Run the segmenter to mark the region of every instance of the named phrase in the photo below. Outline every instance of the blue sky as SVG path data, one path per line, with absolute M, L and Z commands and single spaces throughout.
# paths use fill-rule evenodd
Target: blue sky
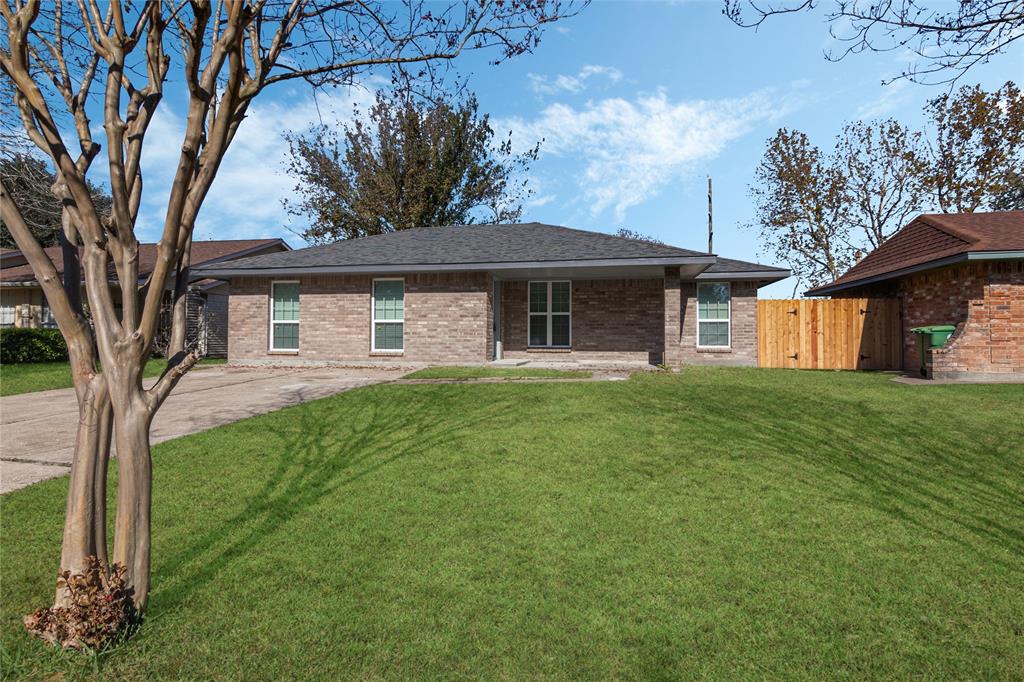
M 706 176 L 712 175 L 715 187 L 715 250 L 721 255 L 764 262 L 755 231 L 740 228 L 754 216 L 747 190 L 767 139 L 781 126 L 801 129 L 821 146 L 829 146 L 845 120 L 891 115 L 912 126 L 922 124 L 921 106 L 945 90 L 900 81 L 884 87 L 880 82 L 907 67 L 901 53 L 854 55 L 839 63 L 826 62 L 822 52 L 832 43 L 822 13 L 776 17 L 756 31 L 738 28 L 721 15 L 720 2 L 596 2 L 581 14 L 550 29 L 536 52 L 492 67 L 493 54 L 471 54 L 459 64 L 498 132 L 513 131 L 513 139 L 525 147 L 544 137 L 540 158 L 530 173 L 536 192 L 522 218 L 607 232 L 626 227 L 686 248 L 706 249 Z M 283 174 L 281 130 L 348 117 L 352 102 L 367 102 L 372 96 L 368 90 L 337 91 L 316 97 L 296 86 L 265 92 L 242 127 L 203 209 L 195 239 L 283 236 L 295 247 L 302 242 L 288 230 L 280 202 L 294 184 Z M 162 196 L 157 185 L 177 153 L 174 145 L 153 144 L 153 137 L 175 139 L 180 123 L 170 97 L 151 131 L 144 164 L 150 176 L 139 238 L 155 240 Z M 1024 75 L 1024 46 L 968 74 L 965 81 L 993 88 Z M 789 297 L 794 285 L 787 281 L 762 290 L 763 297 Z

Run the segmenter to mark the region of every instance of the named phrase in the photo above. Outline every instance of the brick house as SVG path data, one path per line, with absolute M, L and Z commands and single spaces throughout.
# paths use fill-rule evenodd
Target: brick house
M 927 351 L 926 374 L 935 378 L 998 379 L 1013 374 L 1024 375 L 1024 211 L 960 214 L 931 214 L 919 216 L 833 282 L 807 291 L 808 295 L 840 297 L 893 297 L 901 300 L 904 370 L 914 370 L 920 366 L 918 342 L 911 328 L 936 324 L 956 324 L 956 331 L 943 347 Z
M 34 327 L 55 328 L 56 324 L 50 311 L 45 297 L 26 258 L 18 250 L 4 250 L 0 255 L 0 327 Z M 228 299 L 226 282 L 207 278 L 190 283 L 187 305 L 189 338 L 201 344 L 209 357 L 227 357 Z M 191 249 L 191 261 L 193 265 L 220 263 L 231 259 L 285 251 L 290 248 L 282 239 L 268 239 L 195 241 Z M 156 262 L 157 255 L 156 244 L 139 244 L 139 271 L 140 283 L 148 278 Z M 63 252 L 60 246 L 45 249 L 59 274 L 63 274 Z M 114 286 L 115 297 L 119 296 L 119 288 Z
M 413 229 L 203 267 L 196 273 L 230 282 L 229 362 L 247 364 L 390 363 L 472 363 L 534 359 L 610 362 L 756 364 L 756 303 L 758 287 L 787 277 L 790 271 L 668 246 L 568 228 L 532 223 Z

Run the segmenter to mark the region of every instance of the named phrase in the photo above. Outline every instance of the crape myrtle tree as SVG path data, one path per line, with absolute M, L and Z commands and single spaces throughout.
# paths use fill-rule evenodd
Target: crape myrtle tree
M 353 84 L 371 69 L 383 69 L 428 78 L 467 50 L 492 48 L 496 62 L 534 49 L 545 25 L 576 10 L 556 0 L 464 0 L 446 5 L 419 2 L 303 0 L 153 0 L 146 2 L 79 0 L 55 3 L 32 0 L 0 0 L 3 25 L 0 66 L 11 101 L 2 102 L 5 113 L 13 111 L 30 141 L 51 164 L 56 180 L 52 190 L 61 202 L 65 268 L 62 279 L 27 223 L 17 194 L 0 184 L 0 216 L 36 274 L 67 345 L 80 414 L 68 498 L 60 566 L 63 575 L 83 575 L 97 564 L 122 579 L 130 592 L 132 613 L 142 614 L 150 592 L 151 420 L 177 383 L 201 356 L 185 347 L 185 300 L 192 236 L 196 220 L 224 157 L 254 101 L 267 87 L 290 82 L 316 87 Z M 144 190 L 142 160 L 147 130 L 163 98 L 168 79 L 184 90 L 184 131 L 168 195 L 153 272 L 141 281 L 136 223 Z M 38 636 L 69 646 L 79 645 L 73 629 L 52 624 L 72 609 L 67 580 L 59 581 L 53 608 L 25 620 Z M 142 370 L 152 350 L 165 297 L 169 290 L 173 312 L 168 367 L 149 389 L 142 387 Z M 108 557 L 105 514 L 107 469 L 112 434 L 117 454 L 118 481 L 112 557 Z M 106 164 L 111 200 L 109 216 L 100 211 L 87 178 L 95 164 Z M 83 273 L 86 301 L 79 295 Z
M 815 10 L 818 6 L 824 6 L 830 33 L 837 43 L 837 49 L 825 52 L 829 61 L 838 61 L 852 54 L 867 52 L 898 52 L 908 54 L 909 67 L 892 80 L 904 79 L 920 83 L 955 83 L 974 67 L 1011 50 L 1014 43 L 1024 37 L 1024 0 L 961 0 L 954 2 L 938 2 L 928 0 L 724 0 L 723 13 L 737 25 L 756 28 L 771 17 Z

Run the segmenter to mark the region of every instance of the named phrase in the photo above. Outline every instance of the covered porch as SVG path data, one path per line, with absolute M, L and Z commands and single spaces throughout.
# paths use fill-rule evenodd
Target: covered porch
M 692 281 L 707 268 L 708 262 L 682 265 L 651 265 L 544 268 L 490 273 L 492 282 L 490 313 L 490 358 L 496 364 L 507 366 L 540 366 L 553 368 L 604 367 L 650 367 L 662 364 L 678 364 L 682 359 L 679 352 L 683 329 L 681 284 L 685 280 Z

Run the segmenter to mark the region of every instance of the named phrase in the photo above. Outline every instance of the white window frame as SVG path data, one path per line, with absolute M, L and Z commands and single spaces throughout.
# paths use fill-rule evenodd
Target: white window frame
M 572 349 L 572 280 L 529 280 L 527 287 L 526 297 L 527 317 L 527 348 Z M 556 315 L 569 317 L 569 341 L 567 345 L 552 345 L 552 322 L 551 318 Z M 569 285 L 569 312 L 552 312 L 552 283 L 565 283 Z M 534 283 L 546 284 L 547 300 L 545 313 L 531 313 L 530 308 L 530 291 Z M 530 340 L 530 317 L 542 315 L 546 317 L 546 343 L 542 345 L 532 344 Z
M 13 304 L 6 304 L 0 305 L 0 328 L 12 328 L 16 326 L 17 312 L 17 306 Z
M 268 337 L 268 347 L 271 352 L 288 353 L 298 353 L 301 346 L 301 284 L 300 280 L 272 280 L 270 284 L 268 307 L 268 318 L 269 322 Z M 274 320 L 274 287 L 279 284 L 294 284 L 299 285 L 300 311 L 300 319 L 296 321 L 285 320 L 279 321 Z M 276 348 L 274 345 L 274 328 L 275 324 L 296 324 L 299 328 L 299 348 Z
M 731 282 L 725 281 L 712 282 L 708 281 L 697 282 L 696 300 L 697 312 L 696 318 L 697 320 L 696 340 L 697 348 L 704 349 L 731 349 L 731 315 L 732 311 L 731 307 L 732 301 Z M 729 293 L 728 300 L 728 310 L 726 319 L 719 318 L 702 320 L 699 313 L 700 300 L 699 291 L 701 286 L 706 285 L 725 285 Z M 721 345 L 703 345 L 699 342 L 701 337 L 700 330 L 701 323 L 720 323 L 727 322 L 727 344 L 723 346 Z
M 372 280 L 370 301 L 371 313 L 371 352 L 376 353 L 397 354 L 404 354 L 405 346 L 405 337 L 404 333 L 405 329 L 405 282 L 404 277 L 392 277 L 390 278 L 375 278 Z M 394 349 L 381 349 L 377 348 L 376 339 L 376 325 L 378 321 L 376 318 L 376 295 L 375 293 L 377 282 L 396 281 L 402 282 L 403 290 L 403 299 L 402 316 L 401 320 L 380 320 L 379 323 L 384 324 L 402 324 L 402 347 L 400 350 Z

